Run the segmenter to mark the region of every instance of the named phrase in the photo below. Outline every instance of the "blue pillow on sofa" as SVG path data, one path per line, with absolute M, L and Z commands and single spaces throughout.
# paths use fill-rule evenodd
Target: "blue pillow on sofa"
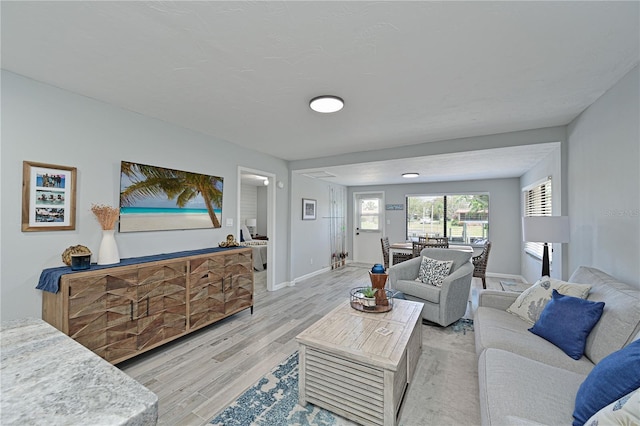
M 549 341 L 561 349 L 572 358 L 578 360 L 583 356 L 587 338 L 601 316 L 604 308 L 604 302 L 595 302 L 561 294 L 554 289 L 552 293 L 552 297 L 541 313 L 539 319 L 529 331 Z
M 631 343 L 625 347 L 607 356 L 595 366 L 577 391 L 574 413 L 574 426 L 581 426 L 592 416 L 604 407 L 640 387 L 640 339 Z

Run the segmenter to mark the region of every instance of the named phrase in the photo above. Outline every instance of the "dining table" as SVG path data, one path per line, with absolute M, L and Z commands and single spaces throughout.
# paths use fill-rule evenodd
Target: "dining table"
M 410 254 L 413 252 L 413 243 L 404 241 L 390 244 L 389 249 L 389 255 L 392 265 L 393 263 L 393 257 L 395 253 Z M 449 249 L 456 250 L 473 253 L 474 251 L 473 246 L 463 245 L 449 245 Z

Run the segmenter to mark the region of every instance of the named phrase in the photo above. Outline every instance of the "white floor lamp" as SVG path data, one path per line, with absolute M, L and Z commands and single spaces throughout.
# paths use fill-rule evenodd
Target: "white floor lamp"
M 570 238 L 569 216 L 530 216 L 522 218 L 522 223 L 523 241 L 528 242 L 539 242 L 544 243 L 542 263 L 542 276 L 550 276 L 550 268 L 548 247 L 548 243 L 564 243 L 569 242 Z

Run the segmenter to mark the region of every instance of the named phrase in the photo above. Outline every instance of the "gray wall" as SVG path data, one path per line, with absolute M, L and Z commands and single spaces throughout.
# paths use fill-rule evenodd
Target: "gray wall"
M 571 223 L 571 241 L 569 245 L 569 267 L 571 271 L 581 265 L 591 265 L 603 270 L 621 280 L 640 288 L 640 177 L 639 85 L 640 75 L 637 66 L 570 124 L 567 129 L 569 151 L 568 172 L 569 185 L 568 200 Z
M 2 70 L 2 80 L 1 213 L 1 319 L 9 319 L 28 316 L 41 317 L 41 292 L 35 289 L 42 268 L 62 265 L 61 254 L 67 247 L 77 244 L 87 245 L 96 255 L 101 237 L 101 229 L 89 209 L 92 203 L 118 205 L 120 160 L 125 160 L 224 177 L 224 188 L 222 229 L 129 233 L 117 234 L 116 238 L 122 258 L 216 246 L 229 233 L 236 233 L 237 203 L 237 165 L 269 171 L 288 186 L 288 171 L 286 162 L 215 138 L 175 126 L 34 81 Z M 20 232 L 22 164 L 23 160 L 77 167 L 78 174 L 76 231 Z M 276 191 L 277 247 L 276 284 L 287 281 L 288 204 L 288 191 Z M 225 227 L 227 219 L 233 219 L 234 227 Z
M 293 174 L 291 180 L 291 239 L 290 243 L 291 251 L 291 277 L 295 280 L 331 266 L 330 221 L 330 188 L 344 188 L 344 186 L 329 183 L 321 180 L 310 178 L 297 174 Z M 317 200 L 316 220 L 302 220 L 302 198 Z
M 485 193 L 490 194 L 490 224 L 489 237 L 492 242 L 492 247 L 488 267 L 488 272 L 512 275 L 520 275 L 520 255 L 521 239 L 520 227 L 519 178 L 499 179 L 468 181 L 374 186 L 349 187 L 348 199 L 352 201 L 354 192 L 380 191 L 385 193 L 385 204 L 405 204 L 406 195 L 446 194 Z M 405 219 L 406 211 L 385 211 L 386 221 L 384 233 L 391 241 L 404 241 L 406 237 Z M 353 202 L 349 201 L 348 228 L 353 230 Z M 352 238 L 350 238 L 350 253 L 353 253 Z

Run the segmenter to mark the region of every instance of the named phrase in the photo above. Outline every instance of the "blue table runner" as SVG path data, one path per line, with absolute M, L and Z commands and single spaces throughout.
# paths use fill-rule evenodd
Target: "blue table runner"
M 231 247 L 227 248 L 217 247 L 161 254 L 139 257 L 123 259 L 117 264 L 103 265 L 91 264 L 90 269 L 80 270 L 72 270 L 69 266 L 50 268 L 44 269 L 41 274 L 36 289 L 56 293 L 59 291 L 59 287 L 60 279 L 63 275 L 115 267 L 126 266 L 134 264 L 144 263 L 175 258 L 211 253 L 239 248 L 243 247 Z

